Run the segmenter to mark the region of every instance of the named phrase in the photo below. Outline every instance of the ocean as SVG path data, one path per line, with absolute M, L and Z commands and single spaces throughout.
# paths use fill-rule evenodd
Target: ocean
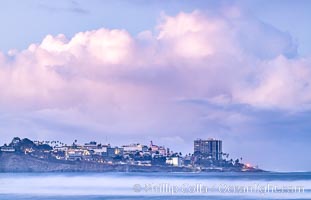
M 72 200 L 104 200 L 108 199 L 115 200 L 134 200 L 149 199 L 153 200 L 172 199 L 224 200 L 239 199 L 259 200 L 260 199 L 311 199 L 311 173 L 241 173 L 232 172 L 228 173 L 0 173 L 0 200 Z

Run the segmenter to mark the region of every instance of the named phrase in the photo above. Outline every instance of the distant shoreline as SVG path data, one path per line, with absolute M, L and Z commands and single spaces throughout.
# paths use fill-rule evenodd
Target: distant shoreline
M 240 170 L 236 168 L 214 168 L 202 169 L 185 167 L 163 166 L 143 166 L 124 164 L 125 165 L 117 164 L 102 164 L 93 162 L 73 161 L 65 161 L 55 160 L 39 159 L 28 155 L 11 153 L 0 153 L 0 172 L 5 173 L 40 173 L 59 172 L 57 173 L 65 172 L 63 173 L 72 172 L 83 172 L 81 173 L 90 172 L 98 173 L 111 172 L 147 172 L 145 173 L 152 172 L 154 173 L 159 172 L 164 172 L 173 173 L 177 172 L 194 173 L 223 172 L 266 172 L 266 171 L 259 169 Z

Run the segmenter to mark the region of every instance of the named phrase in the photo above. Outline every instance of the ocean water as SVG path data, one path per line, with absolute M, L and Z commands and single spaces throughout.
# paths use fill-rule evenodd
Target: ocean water
M 171 199 L 205 199 L 212 200 L 247 199 L 251 200 L 268 199 L 311 199 L 311 173 L 235 173 L 230 173 L 0 173 L 0 200 L 67 200 L 71 199 L 80 200 L 104 200 L 108 199 L 115 200 L 131 200 L 150 199 L 154 200 Z

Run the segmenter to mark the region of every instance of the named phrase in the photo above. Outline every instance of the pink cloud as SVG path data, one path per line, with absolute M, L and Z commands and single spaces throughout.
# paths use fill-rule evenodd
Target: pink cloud
M 0 53 L 0 83 L 1 96 L 0 105 L 8 109 L 26 110 L 31 112 L 44 111 L 55 113 L 71 109 L 85 116 L 87 121 L 93 121 L 104 130 L 112 132 L 155 132 L 165 129 L 169 132 L 178 134 L 184 127 L 184 132 L 199 130 L 201 121 L 209 118 L 208 114 L 195 107 L 178 103 L 180 99 L 202 99 L 216 105 L 247 104 L 258 108 L 274 108 L 288 110 L 295 110 L 309 104 L 311 100 L 309 82 L 311 75 L 307 59 L 300 58 L 290 59 L 280 56 L 271 57 L 271 55 L 281 55 L 286 53 L 292 38 L 287 39 L 287 35 L 279 31 L 270 31 L 268 27 L 256 21 L 256 33 L 260 34 L 257 41 L 251 38 L 254 33 L 247 24 L 249 17 L 244 16 L 239 10 L 234 9 L 224 15 L 214 16 L 198 11 L 190 13 L 181 13 L 176 16 L 164 16 L 156 31 L 144 31 L 136 37 L 123 30 L 115 30 L 101 29 L 78 33 L 70 39 L 62 35 L 46 36 L 40 44 L 31 44 L 28 49 L 14 53 L 13 61 Z M 228 123 L 249 119 L 231 112 L 226 114 L 220 113 L 221 118 L 228 117 Z M 274 47 L 267 57 L 255 57 L 260 49 L 270 49 L 271 45 Z M 280 38 L 276 44 L 271 44 L 271 39 Z M 251 51 L 256 44 L 261 46 L 255 51 Z M 210 117 L 220 115 L 211 113 Z M 67 115 L 59 115 L 67 119 Z M 265 40 L 266 32 L 269 38 Z M 248 38 L 242 38 L 246 34 Z

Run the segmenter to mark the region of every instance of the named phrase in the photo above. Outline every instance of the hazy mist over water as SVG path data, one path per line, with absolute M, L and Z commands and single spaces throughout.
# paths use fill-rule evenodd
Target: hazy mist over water
M 311 199 L 311 173 L 257 173 L 253 174 L 249 173 L 204 173 L 200 174 L 194 173 L 102 173 L 104 174 L 92 173 L 27 173 L 13 174 L 5 173 L 0 175 L 0 200 L 30 199 L 32 200 L 41 199 L 47 200 L 52 199 L 125 199 L 133 199 Z M 287 190 L 280 191 L 281 187 L 286 187 Z M 279 189 L 274 191 L 274 186 Z M 269 191 L 264 188 L 270 187 Z

